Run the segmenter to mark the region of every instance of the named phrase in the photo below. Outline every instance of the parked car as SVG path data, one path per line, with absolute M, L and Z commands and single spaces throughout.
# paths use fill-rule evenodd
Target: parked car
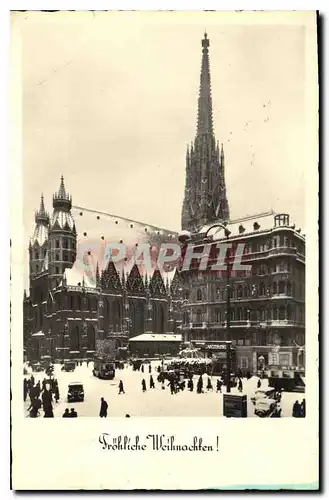
M 75 402 L 83 402 L 84 400 L 84 393 L 83 384 L 79 382 L 73 382 L 68 385 L 68 390 L 67 401 L 68 403 Z
M 61 370 L 62 371 L 68 372 L 72 372 L 74 371 L 76 366 L 74 362 L 66 362 L 62 365 Z

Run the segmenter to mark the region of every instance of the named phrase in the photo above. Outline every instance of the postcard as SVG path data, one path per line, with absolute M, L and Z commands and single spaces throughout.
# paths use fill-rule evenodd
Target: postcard
M 11 247 L 11 339 L 12 489 L 19 490 L 171 490 L 318 489 L 318 93 L 317 14 L 313 12 L 229 12 L 28 11 L 11 13 L 10 93 Z

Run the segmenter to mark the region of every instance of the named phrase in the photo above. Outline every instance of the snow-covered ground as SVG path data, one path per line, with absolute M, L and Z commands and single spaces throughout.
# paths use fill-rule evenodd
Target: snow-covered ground
M 108 404 L 108 417 L 123 417 L 127 414 L 138 417 L 142 416 L 147 417 L 219 417 L 223 415 L 223 395 L 225 387 L 222 394 L 216 392 L 216 383 L 218 376 L 211 377 L 214 391 L 206 391 L 202 394 L 196 394 L 196 384 L 198 376 L 194 377 L 194 391 L 190 392 L 186 389 L 172 396 L 166 382 L 166 390 L 161 390 L 161 385 L 157 380 L 158 374 L 155 369 L 160 362 L 152 361 L 152 373 L 155 383 L 155 389 L 149 389 L 150 375 L 146 364 L 144 374 L 140 371 L 133 371 L 131 366 L 122 370 L 116 370 L 116 376 L 112 381 L 100 380 L 92 375 L 92 363 L 87 367 L 85 363 L 81 366 L 76 367 L 75 372 L 61 372 L 61 365 L 55 365 L 55 376 L 59 382 L 60 401 L 53 404 L 55 417 L 61 417 L 64 412 L 65 408 L 75 408 L 79 417 L 99 417 L 100 397 L 104 397 Z M 282 417 L 291 417 L 293 403 L 297 400 L 301 401 L 305 395 L 303 394 L 283 392 L 281 401 Z M 68 384 L 72 382 L 80 382 L 84 385 L 85 402 L 67 403 L 67 396 Z M 249 380 L 243 378 L 243 393 L 248 395 L 248 417 L 254 417 L 254 407 L 250 400 L 256 388 L 258 378 L 254 377 Z M 118 384 L 121 379 L 124 384 L 125 394 L 118 395 Z M 33 374 L 36 381 L 46 377 L 44 372 Z M 143 394 L 141 384 L 144 377 L 147 385 L 147 391 Z M 24 404 L 25 414 L 29 404 L 29 396 Z M 232 388 L 232 394 L 239 394 L 237 388 Z M 262 388 L 267 386 L 267 380 L 262 380 Z M 204 389 L 207 383 L 207 376 L 204 374 Z

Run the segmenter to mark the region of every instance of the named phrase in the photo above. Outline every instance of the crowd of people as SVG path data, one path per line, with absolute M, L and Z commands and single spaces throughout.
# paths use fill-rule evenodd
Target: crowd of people
M 185 390 L 199 394 L 203 394 L 210 391 L 220 393 L 224 390 L 227 382 L 227 378 L 224 372 L 218 377 L 211 376 L 206 371 L 196 377 L 189 373 L 187 374 L 177 365 L 174 370 L 172 364 L 169 369 L 162 361 L 158 366 L 152 365 L 149 361 L 145 361 L 135 368 L 143 374 L 140 380 L 141 388 L 143 393 L 156 388 L 156 382 L 159 382 L 159 388 L 164 391 L 169 388 L 171 396 Z M 58 381 L 53 375 L 52 370 L 46 370 L 47 378 L 36 382 L 33 374 L 28 378 L 24 377 L 24 402 L 30 397 L 30 404 L 27 410 L 30 417 L 35 418 L 41 416 L 46 417 L 54 417 L 53 404 L 58 402 L 60 398 Z M 304 398 L 300 404 L 297 400 L 293 405 L 292 412 L 292 417 L 305 417 L 305 399 Z M 244 388 L 242 378 L 238 375 L 232 375 L 231 380 L 231 387 L 237 387 L 238 392 L 243 393 Z M 103 397 L 101 398 L 99 416 L 106 419 L 108 412 L 108 404 Z M 73 408 L 66 408 L 62 416 L 64 418 L 71 418 L 78 417 L 77 411 Z M 123 380 L 118 380 L 118 395 L 122 395 L 126 394 Z M 117 366 L 120 371 L 130 365 L 121 361 Z M 258 389 L 262 386 L 262 381 L 259 377 L 256 384 Z M 276 399 L 279 403 L 281 399 L 281 391 Z M 82 361 L 78 364 L 82 365 Z M 134 368 L 133 363 L 130 363 Z
M 41 407 L 44 413 L 43 417 L 54 418 L 53 409 L 53 402 L 59 403 L 59 388 L 57 379 L 53 378 L 47 379 L 44 378 L 42 382 L 36 382 L 33 373 L 29 379 L 24 378 L 23 385 L 23 391 L 24 403 L 29 395 L 30 401 L 30 405 L 27 410 L 29 413 L 30 418 L 35 418 L 40 416 Z
M 306 416 L 306 402 L 304 398 L 300 404 L 298 400 L 295 401 L 295 402 L 292 409 L 292 416 L 298 418 L 302 418 Z

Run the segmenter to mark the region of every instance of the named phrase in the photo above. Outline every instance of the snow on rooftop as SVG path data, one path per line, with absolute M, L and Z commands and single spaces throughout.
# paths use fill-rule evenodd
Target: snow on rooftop
M 163 342 L 167 341 L 176 342 L 181 342 L 182 340 L 182 335 L 180 334 L 159 334 L 146 333 L 133 337 L 129 339 L 129 342 L 140 341 L 153 341 L 153 342 L 157 341 Z

